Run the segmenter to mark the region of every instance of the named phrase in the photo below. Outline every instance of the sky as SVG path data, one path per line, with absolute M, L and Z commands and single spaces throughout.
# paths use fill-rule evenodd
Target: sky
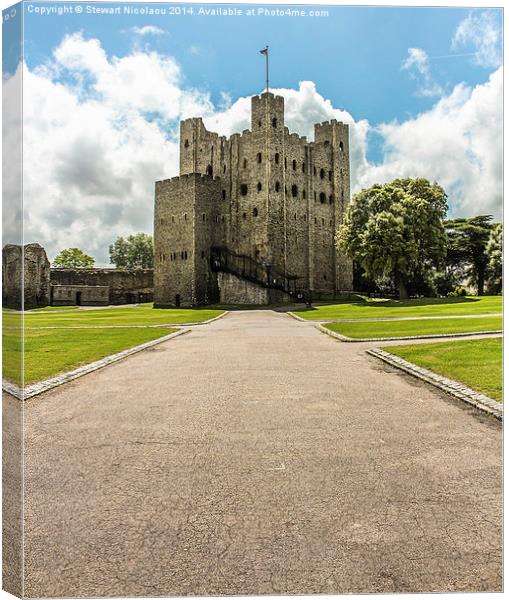
M 77 246 L 95 257 L 99 264 L 108 264 L 108 246 L 120 235 L 152 230 L 154 181 L 178 174 L 178 122 L 183 118 L 202 115 L 208 128 L 226 135 L 249 128 L 249 97 L 264 90 L 265 62 L 258 50 L 270 46 L 270 89 L 286 98 L 286 122 L 290 130 L 312 138 L 313 123 L 335 118 L 350 124 L 352 192 L 399 177 L 425 177 L 441 184 L 449 194 L 449 217 L 489 214 L 500 220 L 502 209 L 502 10 L 496 9 L 250 5 L 42 3 L 25 3 L 16 16 L 4 22 L 4 98 L 14 97 L 23 76 L 25 242 L 37 241 L 46 247 L 50 260 L 63 248 Z M 25 46 L 23 64 L 17 50 L 15 21 L 22 9 L 24 13 Z M 129 14 L 143 9 L 157 9 L 165 14 Z M 121 13 L 109 15 L 96 11 L 117 7 Z M 221 8 L 238 14 L 217 14 Z M 288 9 L 306 14 L 287 14 Z

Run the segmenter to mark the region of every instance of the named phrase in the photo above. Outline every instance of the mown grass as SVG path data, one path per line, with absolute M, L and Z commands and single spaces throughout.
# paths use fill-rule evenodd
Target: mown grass
M 223 310 L 207 309 L 156 309 L 144 307 L 135 308 L 116 308 L 96 310 L 71 310 L 63 312 L 44 313 L 46 312 L 24 313 L 24 327 L 51 327 L 122 325 L 124 326 L 137 325 L 179 324 L 191 322 L 202 322 L 222 314 Z M 5 313 L 3 317 L 4 325 L 13 326 L 15 314 Z
M 357 339 L 364 338 L 379 338 L 445 334 L 476 332 L 485 331 L 497 331 L 502 329 L 502 317 L 489 317 L 442 319 L 428 319 L 358 322 L 327 323 L 324 327 L 348 337 Z
M 430 370 L 438 374 L 460 382 L 498 401 L 502 401 L 503 397 L 502 390 L 502 338 L 491 338 L 479 340 L 467 340 L 426 344 L 384 347 L 387 351 L 417 365 Z
M 448 316 L 502 313 L 502 296 L 494 296 L 449 298 L 425 298 L 406 300 L 370 299 L 358 295 L 359 300 L 353 301 L 347 301 L 315 306 L 294 312 L 305 319 L 322 321 L 334 319 L 379 318 L 393 317 Z
M 48 378 L 100 359 L 112 354 L 167 335 L 178 330 L 170 328 L 139 328 L 135 329 L 88 329 L 24 330 L 24 381 L 25 385 Z M 20 385 L 21 381 L 20 365 L 21 359 L 21 336 L 19 330 L 3 330 L 3 377 Z
M 31 313 L 38 312 L 61 311 L 75 310 L 78 309 L 78 306 L 70 305 L 68 306 L 49 306 L 34 308 L 27 311 L 25 311 Z

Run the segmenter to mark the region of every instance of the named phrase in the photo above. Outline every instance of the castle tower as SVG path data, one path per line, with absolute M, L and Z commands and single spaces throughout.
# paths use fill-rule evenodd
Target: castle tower
M 351 263 L 335 249 L 334 238 L 349 200 L 349 165 L 348 126 L 335 120 L 315 125 L 315 138 L 313 142 L 290 132 L 284 123 L 284 99 L 267 91 L 251 100 L 251 129 L 226 137 L 207 131 L 200 117 L 182 121 L 180 129 L 180 177 L 156 183 L 155 238 L 155 304 L 161 306 L 202 304 L 220 299 L 227 301 L 221 288 L 222 277 L 213 268 L 215 253 L 231 255 L 229 288 L 236 300 L 273 297 L 271 293 L 259 294 L 248 287 L 258 284 L 270 290 L 285 282 L 290 278 L 301 291 L 311 290 L 314 296 L 332 296 L 342 290 L 350 290 L 352 285 Z M 232 270 L 234 263 L 243 267 Z

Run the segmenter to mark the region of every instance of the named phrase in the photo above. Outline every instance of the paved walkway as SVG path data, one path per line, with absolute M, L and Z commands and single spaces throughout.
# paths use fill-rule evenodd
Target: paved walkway
M 289 594 L 364 592 L 472 591 L 501 590 L 501 428 L 498 422 L 366 356 L 361 345 L 344 344 L 318 332 L 314 326 L 273 311 L 234 312 L 213 323 L 26 402 L 25 595 L 30 596 Z

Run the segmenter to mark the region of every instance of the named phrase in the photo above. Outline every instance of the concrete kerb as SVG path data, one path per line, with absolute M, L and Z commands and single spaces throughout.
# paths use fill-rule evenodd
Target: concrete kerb
M 56 376 L 27 386 L 23 389 L 17 385 L 4 379 L 2 381 L 2 389 L 20 400 L 26 400 L 47 391 L 116 362 L 128 357 L 129 356 L 157 345 L 184 334 L 189 333 L 192 329 L 182 329 L 162 337 L 139 345 L 105 357 L 99 360 L 89 363 L 71 371 Z
M 472 332 L 454 333 L 434 334 L 394 337 L 372 338 L 351 338 L 330 330 L 321 324 L 315 326 L 320 331 L 343 342 L 359 343 L 362 342 L 379 342 L 405 340 L 433 339 L 448 338 L 465 338 L 482 335 L 502 334 L 502 330 L 482 331 Z
M 484 412 L 494 416 L 501 421 L 503 417 L 503 407 L 501 403 L 478 392 L 461 383 L 439 375 L 427 369 L 418 366 L 386 351 L 379 348 L 365 350 L 368 354 L 377 358 L 388 364 L 436 387 L 452 396 L 465 402 Z

